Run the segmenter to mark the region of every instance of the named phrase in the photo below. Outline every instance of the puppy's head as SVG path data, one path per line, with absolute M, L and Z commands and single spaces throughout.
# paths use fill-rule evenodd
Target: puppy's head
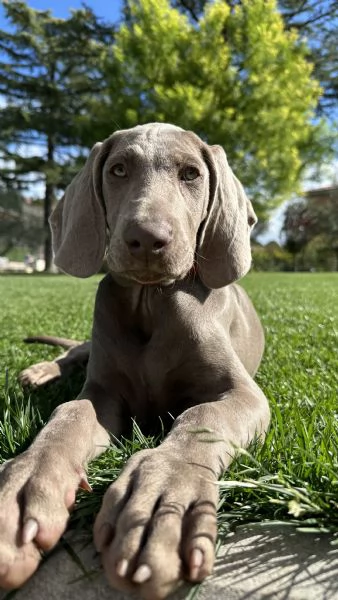
M 241 186 L 229 167 L 223 150 L 217 146 L 208 146 L 194 134 L 171 125 L 153 123 L 114 133 L 105 141 L 94 146 L 83 168 L 70 185 L 51 216 L 51 223 L 56 265 L 66 272 L 79 277 L 86 277 L 98 271 L 105 257 L 113 275 L 143 284 L 165 284 L 185 277 L 194 264 L 203 283 L 210 288 L 221 287 L 241 277 L 248 271 L 251 262 L 250 245 L 250 231 L 256 220 L 252 207 Z

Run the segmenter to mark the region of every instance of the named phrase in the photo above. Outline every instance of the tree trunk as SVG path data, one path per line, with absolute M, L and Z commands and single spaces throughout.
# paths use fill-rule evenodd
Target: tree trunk
M 52 211 L 55 188 L 54 184 L 48 181 L 48 173 L 47 171 L 45 188 L 44 209 L 44 229 L 45 233 L 44 250 L 45 272 L 50 272 L 51 270 L 53 260 L 52 245 L 51 232 L 49 224 L 49 218 Z M 54 145 L 52 137 L 48 135 L 47 146 L 47 162 L 49 169 L 54 160 Z

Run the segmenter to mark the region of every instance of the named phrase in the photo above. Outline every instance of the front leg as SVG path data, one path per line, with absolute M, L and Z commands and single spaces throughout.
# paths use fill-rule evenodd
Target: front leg
M 69 402 L 58 407 L 54 412 L 49 422 L 26 452 L 3 465 L 0 472 L 0 587 L 10 588 L 22 585 L 35 571 L 40 561 L 40 549 L 49 550 L 55 545 L 66 528 L 70 510 L 74 504 L 76 492 L 79 486 L 87 489 L 86 468 L 89 460 L 103 452 L 109 444 L 109 436 L 106 430 L 99 422 L 92 402 L 88 398 Z M 114 433 L 119 434 L 118 421 Z
M 107 492 L 94 526 L 94 538 L 98 551 L 102 552 L 102 558 L 108 580 L 115 588 L 136 592 L 147 600 L 161 600 L 176 588 L 183 579 L 195 582 L 201 581 L 212 572 L 214 560 L 214 548 L 216 536 L 216 515 L 218 496 L 217 478 L 230 463 L 235 453 L 235 447 L 246 447 L 256 434 L 263 436 L 269 422 L 269 408 L 264 394 L 247 375 L 218 401 L 204 404 L 188 409 L 176 420 L 170 433 L 159 448 L 140 452 L 129 460 L 123 473 Z

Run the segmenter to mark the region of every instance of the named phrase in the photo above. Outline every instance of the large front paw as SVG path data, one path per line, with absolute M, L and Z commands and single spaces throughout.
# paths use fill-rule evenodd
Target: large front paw
M 94 538 L 97 549 L 101 552 L 106 575 L 112 586 L 122 590 L 134 591 L 147 600 L 162 600 L 185 579 L 198 583 L 211 573 L 214 561 L 214 548 L 217 530 L 216 521 L 216 511 L 218 495 L 216 479 L 211 471 L 201 465 L 187 463 L 171 456 L 168 452 L 160 449 L 141 451 L 130 459 L 121 475 L 105 494 L 102 507 L 97 517 L 94 528 Z
M 70 465 L 66 464 L 57 453 L 45 452 L 42 448 L 38 455 L 29 451 L 3 465 L 0 470 L 0 587 L 9 588 L 16 588 L 23 584 L 35 571 L 41 559 L 41 550 L 46 551 L 52 548 L 56 544 L 66 527 L 69 516 L 69 510 L 74 503 L 76 490 L 81 480 L 81 474 Z

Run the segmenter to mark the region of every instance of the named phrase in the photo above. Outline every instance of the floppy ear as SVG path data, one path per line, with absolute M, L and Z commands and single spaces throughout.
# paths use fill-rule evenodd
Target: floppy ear
M 257 218 L 240 182 L 234 175 L 228 164 L 225 152 L 220 146 L 208 146 L 206 150 L 206 161 L 209 167 L 210 179 L 210 195 L 207 215 L 200 232 L 197 266 L 200 277 L 204 284 L 210 288 L 219 288 L 238 280 L 248 272 L 251 264 L 250 233 L 253 225 L 257 222 Z
M 64 195 L 55 208 L 49 220 L 52 232 L 52 239 L 55 264 L 66 273 L 79 277 L 87 277 L 97 272 L 102 265 L 106 246 L 106 224 L 101 182 L 103 164 L 108 153 L 107 140 L 103 143 L 97 143 L 92 149 L 84 166 L 67 188 Z

